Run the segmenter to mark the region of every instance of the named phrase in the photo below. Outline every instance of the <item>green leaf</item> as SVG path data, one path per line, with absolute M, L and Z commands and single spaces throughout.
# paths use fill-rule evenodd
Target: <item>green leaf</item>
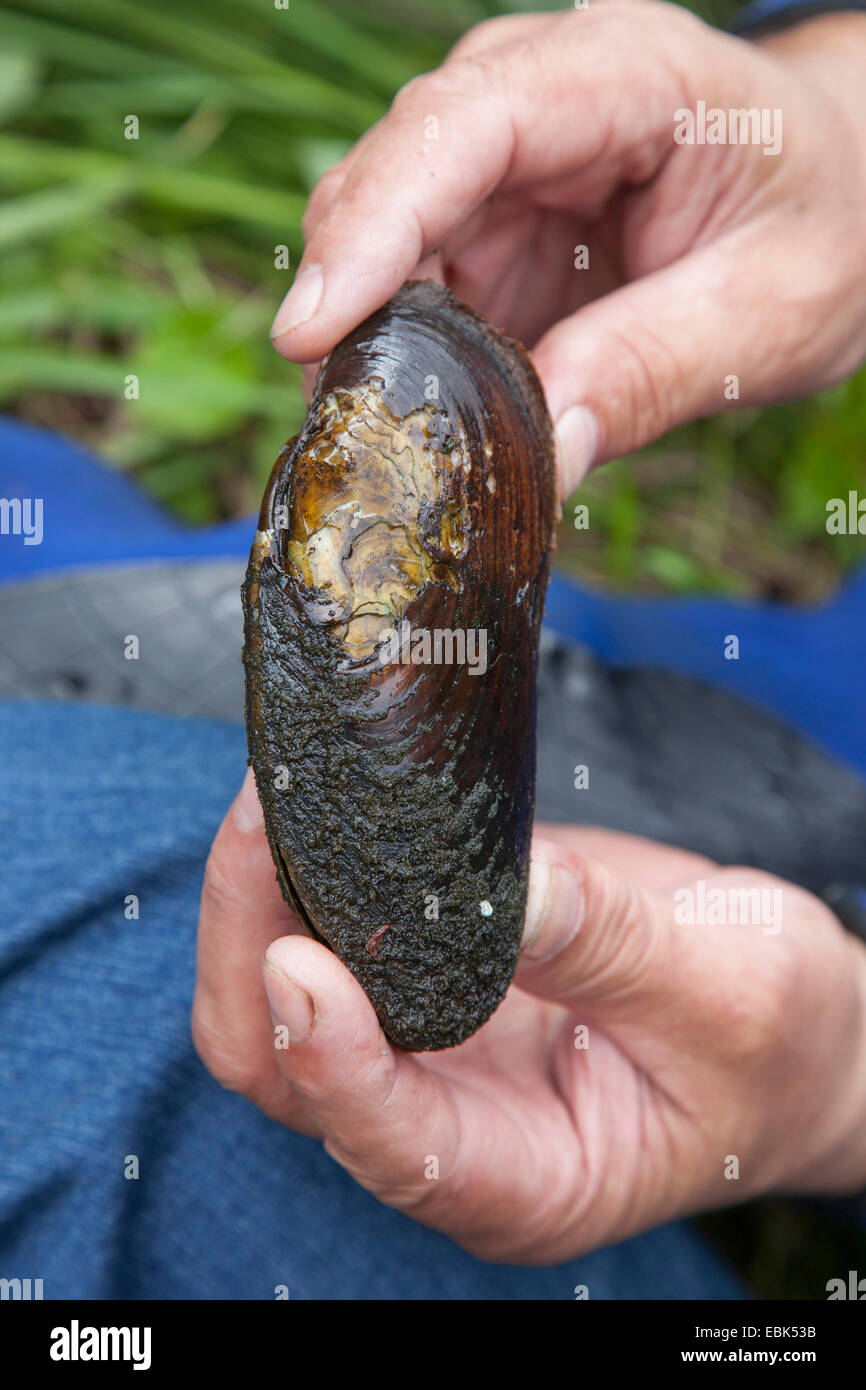
M 677 591 L 691 591 L 701 588 L 702 569 L 692 557 L 672 548 L 659 545 L 651 545 L 644 548 L 641 554 L 641 568 L 668 588 Z
M 307 200 L 301 195 L 258 186 L 189 169 L 170 167 L 150 158 L 125 157 L 99 152 L 73 150 L 46 142 L 0 135 L 0 176 L 30 180 L 36 175 L 52 177 L 63 173 L 80 179 L 84 187 L 76 190 L 71 184 L 65 195 L 72 210 L 77 196 L 82 202 L 95 197 L 94 207 L 120 191 L 135 193 L 146 199 L 191 211 L 254 223 L 284 233 L 301 219 Z M 87 185 L 96 185 L 97 196 Z
M 0 350 L 0 399 L 8 400 L 24 388 L 73 394 L 82 393 L 111 397 L 131 411 L 133 420 L 171 419 L 185 439 L 193 433 L 192 422 L 224 412 L 227 418 L 254 412 L 278 419 L 285 418 L 287 395 L 285 386 L 243 378 L 232 364 L 217 367 L 200 357 L 175 364 L 175 371 L 162 360 L 153 367 L 151 350 L 147 347 L 142 355 L 124 359 L 49 348 Z M 125 378 L 143 368 L 147 374 L 140 379 L 141 400 L 124 400 Z M 297 369 L 286 368 L 288 381 L 297 381 Z M 134 412 L 146 397 L 145 411 L 136 416 Z
M 75 223 L 89 219 L 119 196 L 123 190 L 123 180 L 118 180 L 111 183 L 87 187 L 67 185 L 6 201 L 0 208 L 0 248 L 6 248 L 16 243 L 60 233 Z
M 29 53 L 0 52 L 0 125 L 4 123 L 31 104 L 38 86 L 41 69 L 38 60 Z

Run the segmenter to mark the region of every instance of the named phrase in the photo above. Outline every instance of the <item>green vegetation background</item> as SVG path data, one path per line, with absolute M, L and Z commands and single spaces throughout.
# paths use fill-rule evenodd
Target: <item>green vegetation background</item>
M 80 439 L 189 523 L 204 523 L 254 510 L 276 451 L 304 415 L 297 371 L 272 353 L 266 331 L 292 272 L 274 266 L 274 245 L 287 244 L 294 267 L 301 252 L 300 215 L 315 181 L 383 111 L 400 84 L 437 64 L 458 35 L 477 20 L 508 9 L 551 8 L 525 0 L 291 0 L 289 10 L 276 10 L 273 0 L 211 0 L 203 6 L 164 0 L 0 0 L 0 408 Z M 650 591 L 710 591 L 812 601 L 832 592 L 842 572 L 866 553 L 863 537 L 827 536 L 825 502 L 859 484 L 866 419 L 866 373 L 819 399 L 760 412 L 748 411 L 679 429 L 655 447 L 594 474 L 579 496 L 590 505 L 590 532 L 575 532 L 566 508 L 556 563 L 602 586 Z M 720 23 L 737 8 L 726 0 L 711 1 L 701 12 Z M 143 381 L 140 401 L 125 402 L 122 383 L 129 372 Z M 140 139 L 124 139 L 124 116 L 140 117 Z

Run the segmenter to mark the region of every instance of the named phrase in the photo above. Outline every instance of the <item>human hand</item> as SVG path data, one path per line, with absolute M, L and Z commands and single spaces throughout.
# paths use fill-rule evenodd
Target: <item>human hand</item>
M 823 17 L 756 44 L 722 34 L 680 7 L 643 0 L 596 0 L 585 10 L 494 18 L 469 31 L 441 68 L 415 79 L 399 92 L 389 113 L 315 186 L 304 221 L 306 252 L 272 331 L 279 352 L 297 361 L 314 362 L 412 276 L 437 276 L 498 325 L 531 347 L 557 428 L 562 494 L 570 493 L 590 463 L 631 451 L 684 420 L 739 406 L 811 393 L 850 374 L 866 355 L 866 306 L 861 256 L 866 237 L 866 17 L 851 14 Z M 675 143 L 676 113 L 699 102 L 722 109 L 761 108 L 782 112 L 781 151 L 767 156 L 759 145 L 685 145 Z M 575 247 L 588 247 L 589 269 L 575 269 Z
M 751 869 L 723 869 L 698 856 L 613 831 L 538 826 L 534 842 L 526 943 L 516 982 L 496 1014 L 467 1043 L 444 1053 L 410 1055 L 391 1048 L 359 983 L 329 949 L 301 934 L 278 890 L 251 774 L 213 844 L 203 889 L 193 1033 L 200 1055 L 214 1075 L 290 1128 L 322 1139 L 328 1152 L 379 1199 L 446 1233 L 484 1259 L 551 1264 L 681 1215 L 772 1191 L 841 1192 L 866 1184 L 866 952 L 819 901 L 800 888 Z M 763 923 L 701 926 L 678 923 L 676 891 L 699 881 L 707 891 L 767 891 Z

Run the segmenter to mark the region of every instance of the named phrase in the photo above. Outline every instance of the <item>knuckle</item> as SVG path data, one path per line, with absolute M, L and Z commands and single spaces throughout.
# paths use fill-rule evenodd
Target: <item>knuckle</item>
M 475 50 L 478 45 L 486 46 L 500 39 L 505 40 L 513 29 L 512 16 L 500 15 L 481 21 L 470 29 L 458 40 L 449 53 L 448 61 L 462 59 Z
M 224 866 L 218 839 L 208 857 L 203 882 L 200 915 L 203 922 L 209 918 L 230 919 L 246 909 L 247 901 L 246 893 L 238 882 Z
M 677 354 L 668 341 L 644 325 L 617 330 L 611 348 L 619 364 L 618 380 L 613 383 L 613 400 L 606 403 L 619 419 L 619 442 L 623 451 L 628 451 L 664 433 L 672 421 L 679 418 L 687 400 L 687 375 Z
M 411 108 L 416 106 L 421 95 L 428 90 L 434 73 L 423 73 L 412 78 L 399 89 L 392 100 L 391 110 L 400 115 L 407 107 Z
M 648 8 L 647 4 L 641 0 L 602 0 L 602 3 L 595 3 L 589 6 L 585 16 L 579 16 L 589 21 L 595 29 L 632 33 L 635 24 L 641 22 Z
M 478 97 L 480 86 L 486 90 L 481 95 L 499 94 L 501 86 L 502 72 L 502 64 L 495 61 L 483 52 L 469 55 L 454 67 L 454 73 L 458 83 L 457 94 Z
M 735 1066 L 753 1071 L 773 1054 L 788 1025 L 787 994 L 782 981 L 762 971 L 758 979 L 743 981 L 736 989 L 722 989 L 711 1007 L 714 1027 L 718 1037 L 724 1039 L 724 1050 L 728 1058 Z
M 634 36 L 636 27 L 641 30 L 657 29 L 659 25 L 675 27 L 690 31 L 699 28 L 707 28 L 700 17 L 676 3 L 671 3 L 667 0 L 604 0 L 601 4 L 596 2 L 589 9 L 597 24 L 603 24 Z
M 204 1065 L 217 1082 L 225 1089 L 252 1097 L 258 1092 L 261 1080 L 257 1069 L 237 1053 L 220 1022 L 213 1017 L 210 1008 L 197 996 L 192 1015 L 191 1028 L 193 1043 Z
M 341 162 L 321 175 L 311 192 L 302 221 L 302 233 L 306 240 L 332 201 L 337 195 L 346 178 L 346 171 Z
M 581 983 L 591 991 L 606 983 L 620 1001 L 644 987 L 661 946 L 661 922 L 647 894 L 639 885 L 600 866 L 595 866 L 585 877 L 586 920 L 594 925 L 588 952 L 581 962 Z
M 490 63 L 480 54 L 469 54 L 452 60 L 441 67 L 412 79 L 399 90 L 391 107 L 399 115 L 435 114 L 444 107 L 470 100 L 477 100 L 480 86 L 489 86 L 496 81 L 495 65 Z
M 779 264 L 786 267 L 786 274 L 777 271 L 772 282 L 772 296 L 775 307 L 774 324 L 777 346 L 776 359 L 784 364 L 786 387 L 798 393 L 813 390 L 817 370 L 821 385 L 828 385 L 847 373 L 839 367 L 856 366 L 849 355 L 852 341 L 857 359 L 863 340 L 862 329 L 846 336 L 841 343 L 834 326 L 850 318 L 850 285 L 858 278 L 853 266 L 853 249 L 844 229 L 838 229 L 834 245 L 835 255 L 831 258 L 810 254 L 801 242 L 789 242 L 787 255 L 780 249 Z M 862 246 L 862 225 L 854 239 Z M 847 255 L 850 269 L 845 268 Z
M 652 5 L 643 0 L 594 0 L 585 11 L 576 10 L 562 16 L 563 23 L 573 25 L 572 37 L 583 48 L 589 45 L 591 52 L 612 76 L 632 54 L 639 54 L 657 31 L 659 16 L 651 13 L 652 9 L 662 10 L 669 7 Z
M 742 916 L 747 897 L 768 890 L 790 894 L 789 904 L 795 912 L 798 901 L 811 895 L 771 874 L 756 870 L 731 867 L 719 871 L 713 877 L 713 884 L 727 885 L 739 895 L 738 904 L 730 923 L 713 930 L 754 934 L 746 962 L 738 954 L 735 975 L 725 975 L 708 1005 L 713 1028 L 724 1043 L 725 1053 L 736 1065 L 756 1070 L 764 1063 L 772 1063 L 788 1046 L 798 1027 L 799 1003 L 803 988 L 804 958 L 799 942 L 780 934 L 765 935 L 760 924 Z

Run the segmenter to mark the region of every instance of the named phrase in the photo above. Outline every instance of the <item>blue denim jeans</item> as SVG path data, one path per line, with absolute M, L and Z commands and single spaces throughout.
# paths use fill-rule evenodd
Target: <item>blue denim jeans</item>
M 211 1079 L 192 1048 L 189 1028 L 199 891 L 208 847 L 244 771 L 245 745 L 240 725 L 176 719 L 111 708 L 0 703 L 0 1277 L 42 1279 L 44 1298 L 273 1299 L 280 1285 L 295 1299 L 572 1299 L 577 1285 L 586 1285 L 590 1298 L 739 1298 L 745 1294 L 735 1277 L 686 1224 L 671 1225 L 571 1262 L 541 1269 L 485 1264 L 460 1250 L 449 1240 L 378 1204 L 311 1140 L 287 1131 Z M 125 915 L 130 894 L 139 900 L 138 919 Z

